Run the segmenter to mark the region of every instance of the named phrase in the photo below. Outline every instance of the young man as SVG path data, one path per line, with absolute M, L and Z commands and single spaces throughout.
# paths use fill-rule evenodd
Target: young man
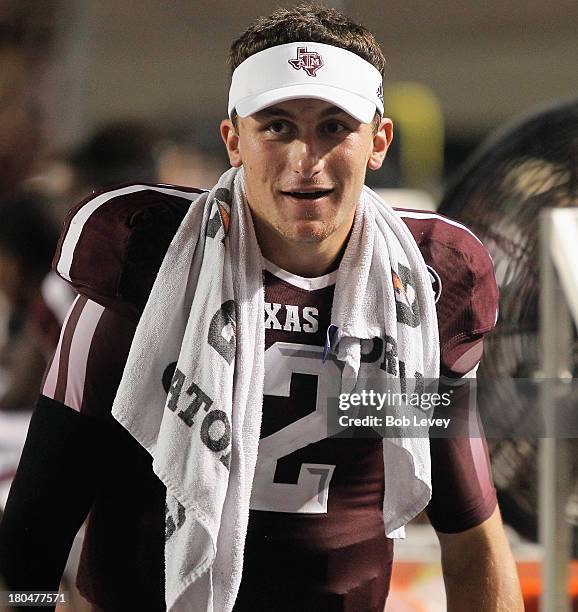
M 71 212 L 56 256 L 57 270 L 80 290 L 46 379 L 0 530 L 0 570 L 11 589 L 56 590 L 73 536 L 90 511 L 78 579 L 79 590 L 100 610 L 165 609 L 182 610 L 384 610 L 393 555 L 392 537 L 425 506 L 440 538 L 449 610 L 522 610 L 521 599 L 512 557 L 502 529 L 483 439 L 433 439 L 430 447 L 411 440 L 327 437 L 327 398 L 367 372 L 405 386 L 411 377 L 462 376 L 474 370 L 481 356 L 483 334 L 495 324 L 497 298 L 491 262 L 480 242 L 465 228 L 433 214 L 394 212 L 363 187 L 366 169 L 379 169 L 392 138 L 392 122 L 382 116 L 381 81 L 385 62 L 373 35 L 334 10 L 314 7 L 279 10 L 250 28 L 233 45 L 229 117 L 220 127 L 232 166 L 210 193 L 167 186 L 130 185 L 92 196 Z M 427 264 L 436 283 L 438 325 Z

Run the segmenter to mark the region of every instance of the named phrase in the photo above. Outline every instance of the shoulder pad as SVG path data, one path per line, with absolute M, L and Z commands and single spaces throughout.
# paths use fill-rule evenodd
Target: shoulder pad
M 203 191 L 197 189 L 158 184 L 144 184 L 140 183 L 117 186 L 94 193 L 69 211 L 66 217 L 52 264 L 58 275 L 73 285 L 78 292 L 115 311 L 138 317 L 145 303 L 165 253 L 175 233 L 192 202 L 196 200 Z
M 490 330 L 495 326 L 498 310 L 498 291 L 491 257 L 481 241 L 464 225 L 434 212 L 403 209 L 396 209 L 412 233 L 429 268 L 436 295 L 440 339 L 447 344 L 464 338 L 478 336 Z

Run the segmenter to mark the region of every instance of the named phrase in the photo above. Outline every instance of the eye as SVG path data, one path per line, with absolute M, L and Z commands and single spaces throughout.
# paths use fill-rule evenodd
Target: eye
M 323 131 L 330 135 L 340 135 L 346 133 L 348 130 L 347 126 L 340 122 L 336 120 L 330 120 L 323 125 Z
M 291 127 L 286 121 L 280 120 L 275 120 L 267 125 L 265 129 L 275 135 L 287 135 L 290 131 Z

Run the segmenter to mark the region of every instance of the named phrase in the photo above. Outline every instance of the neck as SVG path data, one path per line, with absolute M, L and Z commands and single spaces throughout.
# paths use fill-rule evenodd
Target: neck
M 255 227 L 258 242 L 263 256 L 279 267 L 291 273 L 308 278 L 318 277 L 333 271 L 338 268 L 346 247 L 351 229 L 339 231 L 324 240 L 317 242 L 297 242 L 291 241 L 276 232 L 272 233 L 260 227 L 260 223 L 256 220 Z

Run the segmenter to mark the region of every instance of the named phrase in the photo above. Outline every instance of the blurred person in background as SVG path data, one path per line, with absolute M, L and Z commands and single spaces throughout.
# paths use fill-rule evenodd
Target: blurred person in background
M 58 229 L 51 217 L 48 201 L 38 193 L 20 191 L 11 194 L 5 193 L 0 196 L 0 294 L 4 303 L 3 324 L 5 330 L 4 343 L 0 350 L 0 366 L 3 372 L 4 386 L 0 395 L 0 410 L 31 410 L 45 368 L 56 347 L 64 315 L 72 301 L 73 291 L 49 270 L 57 241 Z
M 92 197 L 68 216 L 56 259 L 58 271 L 80 291 L 59 342 L 58 357 L 49 368 L 0 529 L 0 570 L 11 588 L 55 590 L 77 529 L 89 514 L 77 584 L 97 610 L 164 609 L 219 610 L 362 610 L 382 612 L 389 588 L 394 538 L 402 536 L 404 525 L 425 507 L 440 539 L 449 610 L 519 611 L 522 607 L 514 563 L 503 531 L 483 440 L 400 440 L 328 438 L 324 401 L 332 388 L 349 384 L 344 368 L 388 378 L 398 384 L 444 374 L 457 382 L 476 373 L 485 335 L 495 324 L 496 295 L 492 264 L 482 245 L 464 228 L 431 214 L 396 212 L 363 186 L 367 169 L 379 170 L 392 139 L 392 122 L 383 116 L 382 81 L 385 61 L 373 34 L 333 9 L 309 5 L 276 11 L 260 20 L 232 44 L 229 118 L 220 124 L 231 167 L 209 193 L 167 185 L 145 186 L 136 183 Z M 426 261 L 442 279 L 435 288 Z
M 158 161 L 158 176 L 160 182 L 176 185 L 191 186 L 197 186 L 201 188 L 211 188 L 228 165 L 222 150 L 216 151 L 213 143 L 207 139 L 199 129 L 191 129 L 189 125 L 180 127 L 174 127 L 167 131 L 167 137 L 160 143 Z
M 211 146 L 205 146 L 199 139 L 197 130 L 191 131 L 190 127 L 154 128 L 146 122 L 133 119 L 119 119 L 105 123 L 96 129 L 70 153 L 53 158 L 33 182 L 52 194 L 58 203 L 58 219 L 63 219 L 71 204 L 89 196 L 92 192 L 128 182 L 141 181 L 145 183 L 166 183 L 178 185 L 199 185 L 210 186 L 218 179 L 225 166 L 223 156 L 211 151 Z
M 93 131 L 66 159 L 72 170 L 72 181 L 67 194 L 68 203 L 74 202 L 86 197 L 95 191 L 130 181 L 141 181 L 150 183 L 159 182 L 158 170 L 159 138 L 157 131 L 147 123 L 131 119 L 119 119 L 104 124 Z
M 28 70 L 29 66 L 21 51 L 14 49 L 3 49 L 0 45 L 0 193 L 14 189 L 34 171 L 41 143 L 40 120 L 40 111 Z
M 0 192 L 16 190 L 22 181 L 33 175 L 45 153 L 44 124 L 45 119 L 44 112 L 45 94 L 43 78 L 51 62 L 58 13 L 60 8 L 58 0 L 47 0 L 41 3 L 30 0 L 3 0 L 0 4 Z

